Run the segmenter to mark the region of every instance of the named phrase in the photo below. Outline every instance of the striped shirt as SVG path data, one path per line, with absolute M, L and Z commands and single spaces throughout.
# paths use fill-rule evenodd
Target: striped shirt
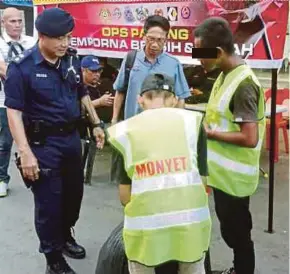
M 35 45 L 36 41 L 33 37 L 28 36 L 24 35 L 21 35 L 20 40 L 16 41 L 11 38 L 6 32 L 3 32 L 2 36 L 0 36 L 0 61 L 4 61 L 7 65 L 8 64 L 10 60 L 23 51 L 23 49 L 25 50 L 29 49 Z M 0 108 L 4 107 L 5 94 L 3 90 L 3 83 L 0 82 Z M 14 54 L 16 53 L 14 51 L 10 49 L 10 45 L 7 43 L 17 43 L 19 45 L 15 44 L 14 47 L 18 54 Z

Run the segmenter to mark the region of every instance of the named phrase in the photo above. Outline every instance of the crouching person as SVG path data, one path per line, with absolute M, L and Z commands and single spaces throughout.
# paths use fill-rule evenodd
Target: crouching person
M 179 274 L 200 274 L 205 273 L 204 264 L 204 256 L 209 247 L 211 228 L 211 220 L 208 205 L 208 198 L 201 176 L 207 176 L 206 141 L 205 133 L 202 124 L 202 114 L 175 108 L 178 100 L 175 95 L 173 79 L 164 74 L 151 74 L 144 80 L 138 101 L 144 111 L 139 114 L 108 129 L 109 141 L 122 155 L 124 160 L 124 170 L 128 179 L 122 178 L 119 188 L 120 199 L 125 208 L 125 216 L 123 234 L 125 251 L 128 261 L 130 274 L 155 274 L 155 267 L 170 261 L 179 261 Z

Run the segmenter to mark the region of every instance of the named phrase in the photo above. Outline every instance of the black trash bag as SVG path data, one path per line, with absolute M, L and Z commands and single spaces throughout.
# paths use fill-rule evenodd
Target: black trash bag
M 96 269 L 94 274 L 129 274 L 127 259 L 124 249 L 123 238 L 122 239 L 123 222 L 117 226 L 112 232 L 106 241 L 101 248 L 99 255 Z M 169 262 L 159 266 L 155 268 L 155 274 L 177 274 L 178 266 L 178 262 Z

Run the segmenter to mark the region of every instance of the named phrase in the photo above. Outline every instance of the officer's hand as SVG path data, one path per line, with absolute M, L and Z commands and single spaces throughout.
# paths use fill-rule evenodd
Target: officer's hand
M 97 128 L 94 128 L 93 133 L 94 138 L 95 136 L 96 144 L 98 149 L 102 149 L 104 147 L 105 139 L 105 135 L 103 129 L 99 127 L 95 127 Z
M 21 167 L 23 174 L 24 177 L 32 181 L 35 181 L 39 179 L 39 169 L 38 162 L 36 158 L 30 149 L 28 149 L 28 150 L 21 153 L 20 154 L 21 163 Z
M 111 93 L 107 93 L 109 94 L 104 94 L 100 99 L 101 105 L 104 106 L 112 106 L 114 102 L 114 98 Z

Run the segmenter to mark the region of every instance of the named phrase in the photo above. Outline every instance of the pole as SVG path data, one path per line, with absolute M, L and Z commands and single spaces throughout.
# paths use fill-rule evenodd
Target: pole
M 269 166 L 269 195 L 268 216 L 268 230 L 265 232 L 272 233 L 273 233 L 273 219 L 274 199 L 274 179 L 275 165 L 274 161 L 275 151 L 275 138 L 277 138 L 275 130 L 276 124 L 276 106 L 277 90 L 277 86 L 278 70 L 276 69 L 272 69 L 272 74 L 271 95 L 271 106 L 270 139 L 270 145 Z

